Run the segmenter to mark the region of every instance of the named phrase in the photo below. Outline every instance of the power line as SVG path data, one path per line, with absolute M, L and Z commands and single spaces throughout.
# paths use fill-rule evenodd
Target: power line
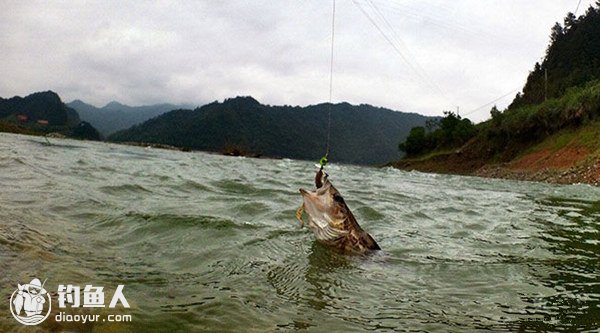
M 386 18 L 377 6 L 373 2 L 372 0 L 366 0 L 378 15 L 383 22 L 387 27 L 398 44 L 404 48 L 408 58 L 412 58 L 414 65 L 413 67 L 418 73 L 426 82 L 428 84 L 436 89 L 444 99 L 448 100 L 443 90 L 428 76 L 426 71 L 420 65 L 418 61 L 414 60 L 414 57 L 406 45 L 403 41 L 398 35 L 393 27 Z
M 387 12 L 391 11 L 391 12 L 410 18 L 424 21 L 429 25 L 444 29 L 448 34 L 450 29 L 470 37 L 478 40 L 480 42 L 489 43 L 492 38 L 496 42 L 501 39 L 503 42 L 508 41 L 501 36 L 486 30 L 474 29 L 469 25 L 461 24 L 451 19 L 447 14 L 449 7 L 438 7 L 438 10 L 430 11 L 426 13 L 421 10 L 419 10 L 410 5 L 397 3 L 389 0 L 374 0 L 387 6 Z M 437 12 L 443 12 L 445 15 L 436 15 Z M 429 8 L 432 3 L 428 3 Z
M 413 58 L 405 44 L 396 32 L 385 16 L 372 0 L 363 0 L 370 8 L 371 14 L 356 0 L 352 0 L 353 3 L 379 32 L 386 41 L 402 59 L 417 75 L 425 83 L 433 88 L 447 101 L 449 101 L 440 87 L 435 84 L 428 76 L 425 70 L 419 64 L 416 60 L 414 62 L 409 58 Z M 464 114 L 463 117 L 470 115 L 507 97 L 521 88 L 516 88 L 501 96 Z M 448 28 L 449 26 L 445 24 L 440 26 Z M 578 9 L 582 0 L 579 0 Z
M 579 8 L 581 4 L 582 0 L 579 0 L 579 1 L 575 10 L 574 15 L 575 16 L 576 16 Z
M 380 20 L 384 22 L 384 24 L 388 25 L 390 31 L 392 31 L 390 34 L 386 33 L 376 21 L 356 0 L 352 0 L 352 1 L 362 13 L 378 31 L 392 48 L 417 75 L 420 79 L 433 88 L 446 100 L 448 100 L 442 90 L 432 81 L 428 77 L 422 68 L 421 69 L 421 73 L 417 67 L 420 67 L 417 62 L 414 62 L 418 65 L 413 65 L 412 61 L 404 54 L 398 44 L 404 44 L 397 35 L 387 20 L 375 5 L 370 0 L 366 0 L 369 5 L 373 8 L 373 12 L 380 17 Z
M 517 91 L 521 89 L 520 88 L 516 88 L 505 94 L 493 100 L 492 101 L 478 107 L 464 114 L 463 117 L 467 116 L 476 112 L 497 102 L 503 99 Z

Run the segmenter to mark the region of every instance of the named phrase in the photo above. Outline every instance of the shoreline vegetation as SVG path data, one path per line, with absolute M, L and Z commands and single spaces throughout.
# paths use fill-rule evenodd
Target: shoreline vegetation
M 476 125 L 476 134 L 465 143 L 456 147 L 450 146 L 439 148 L 386 164 L 402 170 L 479 176 L 484 177 L 534 181 L 563 184 L 584 183 L 600 187 L 600 80 L 588 84 L 584 87 L 571 89 L 561 98 L 549 100 L 538 105 L 524 107 L 502 113 L 502 120 L 493 119 Z
M 572 13 L 568 13 L 562 25 L 557 22 L 551 29 L 550 42 L 542 62 L 534 65 L 521 92 L 517 93 L 511 104 L 503 112 L 493 106 L 490 111 L 491 119 L 475 125 L 469 120 L 451 112 L 444 112 L 445 117 L 436 122 L 430 122 L 424 127 L 412 128 L 406 140 L 398 148 L 406 153 L 405 158 L 388 164 L 398 169 L 538 181 L 563 184 L 584 183 L 600 187 L 600 62 L 598 57 L 600 50 L 600 0 L 595 7 L 590 6 L 584 15 L 577 17 Z
M 407 171 L 417 171 L 429 173 L 451 174 L 489 178 L 530 181 L 559 184 L 585 184 L 600 187 L 600 156 L 588 156 L 567 166 L 553 165 L 551 161 L 562 161 L 573 152 L 568 150 L 562 152 L 554 153 L 549 150 L 538 155 L 534 153 L 528 156 L 524 156 L 524 159 L 537 157 L 537 161 L 530 166 L 522 165 L 518 162 L 500 163 L 494 163 L 486 164 L 478 168 L 462 168 L 460 163 L 453 163 L 452 158 L 448 156 L 438 159 L 433 158 L 421 160 L 402 160 L 393 162 L 385 165 Z M 548 166 L 544 162 L 549 162 Z

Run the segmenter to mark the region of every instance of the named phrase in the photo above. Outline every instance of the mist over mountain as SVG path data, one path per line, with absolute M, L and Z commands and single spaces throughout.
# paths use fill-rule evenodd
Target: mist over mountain
M 412 113 L 399 112 L 367 105 L 352 105 L 347 103 L 310 105 L 306 107 L 292 106 L 276 106 L 264 105 L 251 97 L 237 97 L 228 99 L 221 103 L 214 102 L 193 110 L 187 109 L 174 110 L 122 131 L 117 132 L 110 136 L 108 140 L 120 142 L 130 141 L 152 143 L 157 143 L 208 151 L 223 152 L 233 149 L 254 155 L 300 159 L 317 160 L 325 153 L 326 147 L 328 116 L 331 109 L 331 120 L 330 161 L 363 164 L 380 164 L 399 157 L 398 143 L 403 141 L 412 127 L 424 125 L 428 117 Z
M 191 105 L 184 104 L 180 105 L 168 104 L 161 104 L 141 106 L 128 106 L 115 101 L 110 102 L 103 107 L 99 108 L 79 100 L 74 100 L 66 105 L 78 111 L 81 119 L 90 123 L 104 135 L 106 136 L 119 130 L 125 129 L 172 110 L 183 108 L 191 108 Z

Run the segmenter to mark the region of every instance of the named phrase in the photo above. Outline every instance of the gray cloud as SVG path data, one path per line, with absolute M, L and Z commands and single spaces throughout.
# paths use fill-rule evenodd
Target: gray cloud
M 267 104 L 313 104 L 329 100 L 328 86 L 331 1 L 320 0 L 234 1 L 129 2 L 115 1 L 4 1 L 0 19 L 0 44 L 2 48 L 0 95 L 6 97 L 51 89 L 56 91 L 67 101 L 78 98 L 100 106 L 114 99 L 131 105 L 164 102 L 200 104 L 237 95 L 252 95 Z M 551 25 L 576 8 L 577 1 L 492 1 L 458 0 L 451 3 L 445 1 L 371 0 L 391 26 L 378 22 L 386 33 L 397 36 L 401 52 L 409 62 L 397 54 L 360 10 L 359 6 L 373 14 L 375 9 L 365 0 L 337 0 L 334 100 L 373 104 L 400 110 L 439 115 L 442 110 L 459 107 L 466 112 L 522 86 L 530 69 L 544 54 Z M 472 114 L 472 119 L 479 120 L 486 118 L 489 107 Z M 511 101 L 509 96 L 497 103 L 501 108 Z M 582 1 L 581 14 L 592 1 Z

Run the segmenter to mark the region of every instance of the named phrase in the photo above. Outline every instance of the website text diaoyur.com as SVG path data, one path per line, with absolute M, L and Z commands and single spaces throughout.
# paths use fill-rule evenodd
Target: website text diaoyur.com
M 132 315 L 124 314 L 111 314 L 104 316 L 97 314 L 68 314 L 64 312 L 61 312 L 54 317 L 56 322 L 75 322 L 84 324 L 90 322 L 132 322 Z

